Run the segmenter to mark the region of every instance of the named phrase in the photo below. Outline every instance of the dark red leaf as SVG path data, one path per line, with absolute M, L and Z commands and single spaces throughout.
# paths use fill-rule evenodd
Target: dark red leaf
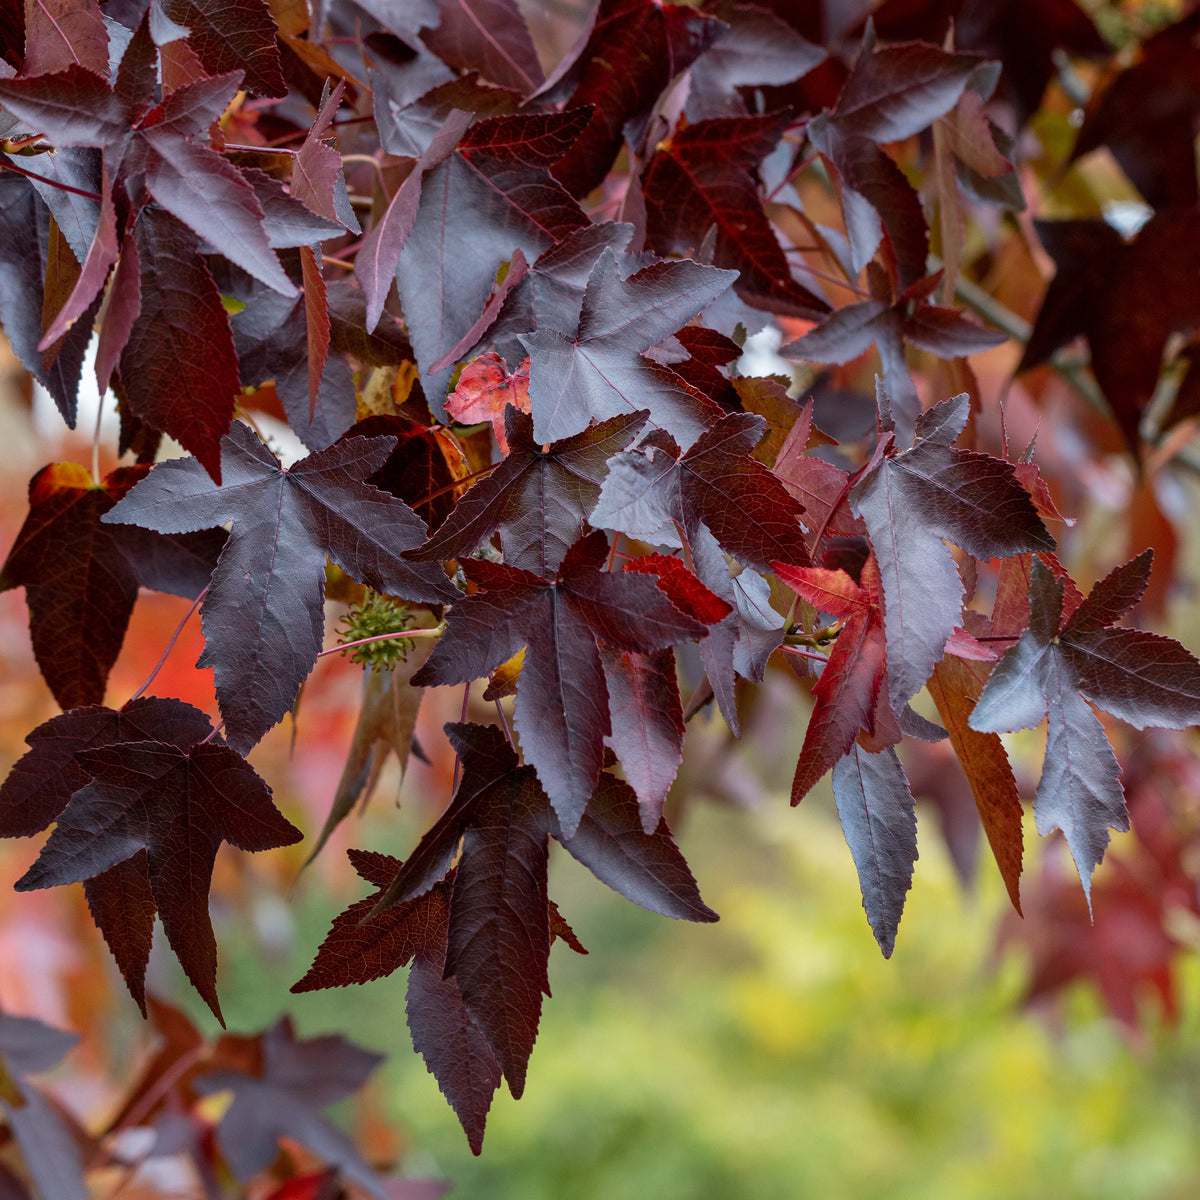
M 562 63 L 541 93 L 546 99 L 566 101 L 567 108 L 591 107 L 590 119 L 576 145 L 554 166 L 554 175 L 573 196 L 584 196 L 605 177 L 629 129 L 637 129 L 670 81 L 690 66 L 724 31 L 725 24 L 690 7 L 645 0 L 601 0 L 592 18 L 585 41 Z
M 953 447 L 969 416 L 969 399 L 964 393 L 920 415 L 913 448 L 900 454 L 886 453 L 877 466 L 861 476 L 849 495 L 852 509 L 865 522 L 878 560 L 883 584 L 889 692 L 893 709 L 899 713 L 926 681 L 953 631 L 961 622 L 963 590 L 954 559 L 942 538 L 949 539 L 980 559 L 1054 548 L 1052 541 L 1009 462 Z
M 598 497 L 608 461 L 635 438 L 645 423 L 644 412 L 617 416 L 545 447 L 534 441 L 532 418 L 510 407 L 505 416 L 509 446 L 508 456 L 459 500 L 451 516 L 423 546 L 408 557 L 427 562 L 465 557 L 494 532 L 499 529 L 506 564 L 546 577 L 554 575 L 569 548 L 581 535 L 587 514 Z
M 767 570 L 771 561 L 807 561 L 807 553 L 799 520 L 802 509 L 784 487 L 751 453 L 766 425 L 765 419 L 752 414 L 739 413 L 726 415 L 711 425 L 682 457 L 669 439 L 647 439 L 642 448 L 615 456 L 590 521 L 597 526 L 621 530 L 630 536 L 662 544 L 664 529 L 676 525 L 693 541 L 701 524 L 706 525 L 724 549 L 745 564 Z
M 530 647 L 518 686 L 515 719 L 525 758 L 534 765 L 567 835 L 574 832 L 603 764 L 603 739 L 611 732 L 607 691 L 597 641 L 643 654 L 703 635 L 707 627 L 676 609 L 650 579 L 624 573 L 610 574 L 599 569 L 607 555 L 607 538 L 595 532 L 574 545 L 564 557 L 555 583 L 510 566 L 472 560 L 462 563 L 469 579 L 485 591 L 459 600 L 449 611 L 447 632 L 413 682 L 420 686 L 456 683 L 480 678 L 526 645 Z
M 833 790 L 843 831 L 856 864 L 866 915 L 885 959 L 890 958 L 917 856 L 916 825 L 913 800 L 903 768 L 891 747 L 870 755 L 855 744 L 833 770 Z
M 644 830 L 650 834 L 658 827 L 665 799 L 681 764 L 685 729 L 674 653 L 668 649 L 645 654 L 603 646 L 601 656 L 608 695 L 611 732 L 606 741 L 616 755 L 635 794 Z
M 238 366 L 227 315 L 209 269 L 199 254 L 195 235 L 167 213 L 148 208 L 134 227 L 140 273 L 141 309 L 119 358 L 121 381 L 125 399 L 138 419 L 176 438 L 218 482 L 221 475 L 221 439 L 228 433 L 239 389 Z
M 563 846 L 604 883 L 644 908 L 671 918 L 712 923 L 719 917 L 702 902 L 694 877 L 661 816 L 651 832 L 644 830 L 644 811 L 629 784 L 604 772 L 574 835 L 568 838 L 556 833 Z
M 217 487 L 193 459 L 162 462 L 104 520 L 135 523 L 164 532 L 180 532 L 233 521 L 233 529 L 201 611 L 207 646 L 198 665 L 215 667 L 216 690 L 231 747 L 248 749 L 289 710 L 322 645 L 324 564 L 326 554 L 357 580 L 383 592 L 418 601 L 445 602 L 458 596 L 437 565 L 407 564 L 400 556 L 425 536 L 421 522 L 404 503 L 362 482 L 386 460 L 391 439 L 351 439 L 305 458 L 286 471 L 249 428 L 237 422 L 223 442 L 224 487 Z
M 820 611 L 844 619 L 813 693 L 815 702 L 793 780 L 791 802 L 797 805 L 814 784 L 847 754 L 859 732 L 874 733 L 876 711 L 885 671 L 885 645 L 879 569 L 874 557 L 870 557 L 857 584 L 844 572 L 774 564 L 777 577 Z
M 30 890 L 92 879 L 143 850 L 147 851 L 150 886 L 168 938 L 187 975 L 219 1019 L 220 1010 L 215 991 L 216 948 L 208 913 L 208 892 L 216 851 L 223 840 L 245 850 L 263 850 L 293 843 L 302 836 L 273 806 L 270 790 L 241 757 L 224 745 L 201 740 L 187 749 L 157 741 L 123 742 L 80 751 L 74 760 L 90 777 L 90 782 L 73 795 L 36 862 L 17 883 L 18 890 Z
M 363 1159 L 351 1140 L 319 1111 L 357 1091 L 383 1059 L 336 1034 L 298 1040 L 287 1017 L 261 1035 L 261 1072 L 257 1075 L 222 1067 L 198 1077 L 195 1087 L 204 1094 L 229 1089 L 235 1097 L 217 1127 L 217 1137 L 223 1152 L 238 1179 L 245 1183 L 275 1160 L 280 1136 L 294 1139 L 340 1170 L 342 1176 L 379 1200 L 392 1200 L 381 1178 Z
M 1193 149 L 1200 108 L 1200 46 L 1196 43 L 1200 27 L 1200 15 L 1194 12 L 1142 42 L 1140 59 L 1116 76 L 1089 111 L 1071 155 L 1073 161 L 1105 144 L 1147 203 L 1156 209 L 1194 205 L 1198 199 L 1196 164 Z
M 811 320 L 829 311 L 827 303 L 794 280 L 783 251 L 763 211 L 757 169 L 759 162 L 774 148 L 789 120 L 789 114 L 720 118 L 687 125 L 658 146 L 642 180 L 647 216 L 647 237 L 658 255 L 694 255 L 715 225 L 716 231 L 712 264 L 740 272 L 734 289 L 751 306 Z
M 120 467 L 98 485 L 85 468 L 73 463 L 56 463 L 44 468 L 29 482 L 30 511 L 0 572 L 0 590 L 24 585 L 30 612 L 31 639 L 40 670 L 63 709 L 102 702 L 109 672 L 118 655 L 140 584 L 192 598 L 206 585 L 224 537 L 205 533 L 206 542 L 187 546 L 177 539 L 105 525 L 100 519 L 150 468 Z
M 460 70 L 477 70 L 495 83 L 524 94 L 534 91 L 543 81 L 542 71 L 523 15 L 513 0 L 438 0 L 440 20 L 436 27 L 423 32 L 422 41 L 448 65 Z
M 191 30 L 187 42 L 210 76 L 240 69 L 244 74 L 244 87 L 254 95 L 281 98 L 288 94 L 288 86 L 283 76 L 276 38 L 277 28 L 265 0 L 163 0 L 162 11 L 169 19 Z

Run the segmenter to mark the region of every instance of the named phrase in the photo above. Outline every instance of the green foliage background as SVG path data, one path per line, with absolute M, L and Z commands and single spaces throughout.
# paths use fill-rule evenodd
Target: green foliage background
M 921 812 L 921 862 L 893 960 L 882 960 L 862 914 L 855 875 L 827 794 L 815 793 L 797 811 L 770 795 L 751 813 L 706 803 L 689 813 L 681 838 L 707 900 L 722 916 L 718 926 L 686 926 L 644 913 L 606 891 L 560 854 L 550 888 L 591 954 L 583 959 L 557 944 L 551 959 L 551 988 L 525 1095 L 518 1105 L 502 1091 L 492 1112 L 482 1159 L 473 1159 L 452 1114 L 407 1042 L 401 974 L 365 987 L 290 997 L 302 1033 L 336 1029 L 389 1056 L 375 1094 L 407 1139 L 406 1174 L 447 1177 L 464 1200 L 885 1200 L 1181 1200 L 1200 1194 L 1200 1052 L 1200 963 L 1183 967 L 1184 1018 L 1175 1030 L 1157 1028 L 1152 1006 L 1138 1043 L 1104 1016 L 1092 992 L 1079 987 L 1052 1017 L 1019 1008 L 1026 972 L 1020 951 L 997 951 L 994 930 L 1007 902 L 994 872 L 982 866 L 979 895 L 962 894 L 931 813 Z M 281 973 L 301 974 L 334 906 L 318 886 L 300 881 L 293 952 L 274 964 L 230 928 L 220 931 L 229 1027 L 253 1028 L 276 1018 Z M 385 803 L 378 818 L 389 839 L 404 836 Z M 1030 829 L 1026 846 L 1042 851 Z

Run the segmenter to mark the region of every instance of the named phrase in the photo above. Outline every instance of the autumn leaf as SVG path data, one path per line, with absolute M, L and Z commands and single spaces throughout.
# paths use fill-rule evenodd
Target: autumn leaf
M 403 502 L 362 482 L 383 464 L 391 447 L 391 439 L 351 439 L 311 455 L 286 471 L 253 432 L 239 422 L 222 442 L 224 485 L 218 488 L 193 459 L 162 462 L 103 519 L 111 523 L 134 523 L 163 532 L 179 532 L 233 521 L 233 529 L 201 610 L 207 646 L 198 665 L 215 667 L 215 684 L 230 746 L 245 752 L 289 710 L 322 645 L 324 626 L 322 603 L 326 554 L 351 574 L 378 591 L 417 601 L 444 602 L 458 596 L 438 566 L 411 565 L 400 557 L 424 538 L 423 524 Z M 275 548 L 269 559 L 260 553 L 267 544 Z
M 1063 830 L 1086 893 L 1090 897 L 1091 876 L 1109 841 L 1108 829 L 1128 830 L 1129 823 L 1117 759 L 1091 704 L 1141 729 L 1151 726 L 1181 729 L 1200 722 L 1200 664 L 1180 643 L 1160 635 L 1111 624 L 1139 599 L 1148 581 L 1151 553 L 1146 553 L 1109 573 L 1065 621 L 1063 609 L 1064 584 L 1036 557 L 1032 563 L 1029 595 L 1031 610 L 1029 627 L 995 667 L 968 721 L 973 730 L 996 733 L 1035 726 L 1049 716 L 1047 751 L 1034 805 L 1039 834 Z

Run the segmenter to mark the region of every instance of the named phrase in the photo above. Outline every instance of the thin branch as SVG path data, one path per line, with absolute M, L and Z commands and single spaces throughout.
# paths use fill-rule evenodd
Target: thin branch
M 187 622 L 207 595 L 207 586 L 195 599 L 179 623 L 156 665 L 141 687 L 131 697 L 129 703 L 140 697 L 148 688 L 163 666 Z
M 318 659 L 366 644 L 384 641 L 420 637 L 438 637 L 445 631 L 445 624 L 443 623 L 435 627 L 419 628 L 376 635 L 339 644 L 333 647 L 320 651 L 317 656 Z

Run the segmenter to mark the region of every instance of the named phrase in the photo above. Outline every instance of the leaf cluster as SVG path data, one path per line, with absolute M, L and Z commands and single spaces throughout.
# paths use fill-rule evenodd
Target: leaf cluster
M 890 956 L 918 854 L 910 748 L 948 739 L 1015 907 L 1022 873 L 1021 788 L 999 735 L 1049 721 L 1044 765 L 1033 803 L 1040 833 L 1062 829 L 1087 894 L 1113 829 L 1129 828 L 1119 755 L 1097 709 L 1136 727 L 1200 724 L 1200 664 L 1177 640 L 1119 624 L 1151 587 L 1150 553 L 1116 566 L 1083 597 L 1068 573 L 1069 530 L 1033 454 L 1011 454 L 994 372 L 979 379 L 967 359 L 1008 344 L 1019 320 L 991 329 L 965 307 L 1023 202 L 1014 139 L 1053 87 L 1054 63 L 1108 52 L 1082 9 L 1057 0 L 1030 22 L 1027 3 L 878 6 L 871 24 L 825 23 L 811 6 L 600 0 L 572 48 L 541 43 L 513 0 L 323 3 L 76 0 L 28 6 L 0 44 L 0 321 L 17 357 L 74 427 L 85 347 L 95 333 L 97 383 L 117 397 L 122 461 L 110 471 L 54 462 L 30 481 L 28 514 L 0 572 L 0 589 L 25 587 L 36 661 L 64 712 L 36 728 L 0 791 L 0 835 L 49 834 L 18 890 L 83 883 L 92 914 L 141 1010 L 155 916 L 192 984 L 220 1019 L 208 894 L 218 847 L 264 852 L 302 839 L 247 756 L 290 711 L 326 643 L 327 603 L 351 601 L 350 637 L 368 657 L 361 720 L 316 850 L 373 786 L 388 751 L 408 761 L 422 689 L 474 685 L 497 719 L 447 724 L 457 780 L 443 812 L 403 861 L 362 848 L 350 860 L 374 892 L 339 915 L 297 990 L 346 986 L 409 968 L 406 1013 L 412 1037 L 478 1153 L 492 1096 L 502 1080 L 519 1097 L 540 1019 L 552 941 L 586 953 L 546 890 L 552 842 L 634 903 L 679 920 L 714 921 L 662 812 L 684 756 L 688 719 L 709 708 L 737 735 L 767 670 L 790 676 L 810 714 L 793 775 L 794 805 L 828 773 L 872 932 Z M 1036 225 L 1056 271 L 1014 371 L 1031 371 L 1085 336 L 1098 392 L 1128 453 L 1153 470 L 1160 437 L 1200 412 L 1191 367 L 1200 300 L 1193 126 L 1199 109 L 1192 15 L 1156 36 L 1087 111 L 1074 156 L 1106 144 L 1155 212 L 1135 239 L 1090 218 Z M 316 1110 L 356 1087 L 370 1067 L 341 1045 L 297 1042 L 285 1024 L 261 1036 L 254 1073 L 215 1063 L 204 1087 L 235 1091 L 217 1140 L 241 1180 L 270 1165 L 278 1135 L 295 1137 L 371 1195 L 376 1177 Z M 141 586 L 177 594 L 198 608 L 220 716 L 146 692 L 106 705 L 108 685 Z M 1179 85 L 1161 131 L 1132 130 L 1123 117 L 1164 71 Z M 747 335 L 778 328 L 793 380 L 753 374 Z M 296 453 L 278 454 L 271 420 L 294 434 Z M 1161 400 L 1164 352 L 1177 389 Z

